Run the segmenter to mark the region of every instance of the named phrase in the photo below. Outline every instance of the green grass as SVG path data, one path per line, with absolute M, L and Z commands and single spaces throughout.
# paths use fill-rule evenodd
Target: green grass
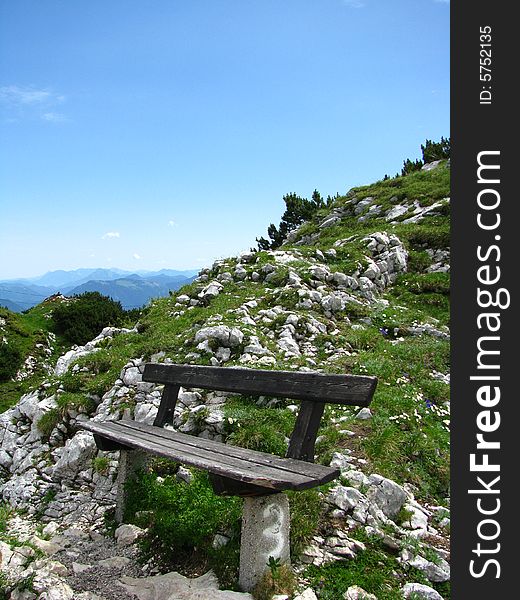
M 300 229 L 300 235 L 319 232 L 319 240 L 308 246 L 292 246 L 297 260 L 289 265 L 307 283 L 311 283 L 310 266 L 316 263 L 317 249 L 326 251 L 339 239 L 356 237 L 332 256 L 320 260 L 331 270 L 350 274 L 365 267 L 367 250 L 361 238 L 375 231 L 387 231 L 400 237 L 409 252 L 408 271 L 380 296 L 389 305 L 349 302 L 343 314 L 328 320 L 321 310 L 302 310 L 297 333 L 308 338 L 304 322 L 312 317 L 327 325 L 327 331 L 314 337 L 318 367 L 327 372 L 377 375 L 379 382 L 371 407 L 373 418 L 364 422 L 354 419 L 359 407 L 327 407 L 318 433 L 320 440 L 316 446 L 317 462 L 329 464 L 333 452 L 347 448 L 369 462 L 362 470 L 412 484 L 416 498 L 442 504 L 449 491 L 449 386 L 433 378 L 432 371 L 450 372 L 449 342 L 428 335 L 412 336 L 409 328 L 421 322 L 439 328 L 450 323 L 449 304 L 450 274 L 424 272 L 432 262 L 425 249 L 449 249 L 449 208 L 442 208 L 440 216 L 428 217 L 416 224 L 388 224 L 382 217 L 360 222 L 349 216 L 333 227 L 320 230 L 317 224 L 329 211 L 322 211 Z M 277 357 L 276 365 L 262 368 L 289 369 L 308 365 L 304 356 L 285 360 L 276 350 L 275 337 L 287 316 L 281 314 L 265 330 L 244 324 L 236 308 L 254 298 L 259 304 L 249 312 L 255 317 L 260 310 L 279 306 L 292 312 L 300 299 L 295 289 L 278 289 L 286 280 L 288 268 L 278 264 L 275 278 L 270 282 L 229 282 L 220 296 L 190 310 L 175 306 L 178 294 L 196 296 L 208 283 L 192 283 L 166 298 L 156 299 L 140 317 L 139 333 L 120 335 L 103 343 L 98 351 L 76 362 L 81 371 L 50 378 L 55 390 L 60 384 L 65 392 L 57 396 L 58 406 L 45 414 L 39 425 L 48 436 L 70 409 L 91 413 L 96 404 L 88 396 L 100 397 L 113 386 L 124 364 L 140 356 L 146 361 L 158 351 L 176 363 L 184 363 L 187 352 L 196 352 L 194 333 L 219 314 L 222 318 L 213 322 L 239 327 L 247 337 L 255 334 Z M 164 567 L 192 574 L 199 569 L 214 568 L 224 588 L 236 590 L 240 532 L 240 500 L 214 496 L 206 474 L 197 474 L 191 486 L 175 481 L 176 464 L 155 460 L 152 472 L 143 474 L 131 489 L 127 519 L 150 529 L 142 550 Z M 423 581 L 419 572 L 404 569 L 376 540 L 359 534 L 368 547 L 356 559 L 306 570 L 313 587 L 321 591 L 320 600 L 341 598 L 348 585 L 360 585 L 381 599 L 401 598 L 398 591 L 405 581 Z M 225 402 L 226 436 L 230 443 L 283 456 L 296 419 L 284 400 L 271 409 L 257 404 L 257 398 L 231 397 Z M 373 196 L 384 209 L 403 201 L 411 204 L 416 199 L 423 207 L 449 195 L 449 169 L 443 165 L 436 169 L 360 187 L 334 200 L 340 206 L 353 197 Z M 318 490 L 289 494 L 292 515 L 291 550 L 296 557 L 319 530 L 322 501 Z M 14 315 L 11 330 L 25 353 L 41 333 L 48 330 L 47 307 L 38 307 L 23 315 Z M 41 375 L 16 385 L 8 382 L 0 385 L 4 406 L 11 404 L 22 391 L 42 382 Z M 245 266 L 249 273 L 275 261 L 268 252 L 258 252 L 256 262 Z M 228 544 L 216 549 L 210 544 L 216 532 L 230 536 Z M 105 456 L 94 460 L 93 469 L 104 473 L 109 465 Z M 235 349 L 227 366 L 236 366 L 244 346 Z M 236 259 L 228 259 L 221 270 L 233 272 Z M 449 599 L 449 584 L 435 587 Z M 209 355 L 204 353 L 194 363 L 209 364 Z M 130 396 L 123 404 L 131 407 L 134 401 Z M 219 275 L 217 269 L 209 272 L 210 279 Z M 356 432 L 351 438 L 344 430 Z
M 210 551 L 212 541 L 216 533 L 230 533 L 231 537 L 238 539 L 239 521 L 241 514 L 242 499 L 216 496 L 212 491 L 207 473 L 195 471 L 192 483 L 188 484 L 179 481 L 169 475 L 158 481 L 155 472 L 141 472 L 136 480 L 129 482 L 125 521 L 148 526 L 148 532 L 142 543 L 142 550 L 146 556 L 152 557 L 164 568 L 175 568 L 187 573 L 196 566 L 206 565 L 211 558 L 217 563 L 222 558 L 220 552 Z M 147 519 L 145 524 L 141 519 L 143 514 L 149 515 L 153 514 L 151 522 Z
M 351 536 L 366 544 L 366 550 L 359 552 L 353 560 L 330 563 L 322 567 L 310 566 L 305 570 L 304 575 L 314 589 L 320 589 L 319 600 L 335 600 L 342 598 L 348 587 L 356 585 L 361 587 L 367 592 L 373 594 L 382 600 L 402 600 L 401 588 L 405 583 L 412 581 L 432 586 L 447 600 L 450 599 L 449 584 L 433 584 L 427 581 L 424 575 L 415 568 L 400 564 L 393 555 L 386 550 L 379 539 L 367 536 L 364 531 L 360 529 Z
M 295 418 L 293 414 L 284 408 L 262 408 L 256 405 L 255 399 L 237 397 L 228 401 L 225 406 L 225 414 L 227 421 L 227 428 L 228 440 L 231 444 L 255 450 L 283 456 L 287 449 L 286 437 L 290 436 L 294 425 Z
M 15 313 L 0 306 L 0 319 L 6 320 L 0 334 L 7 339 L 7 346 L 18 355 L 18 359 L 14 361 L 6 356 L 0 358 L 0 369 L 4 374 L 0 379 L 0 412 L 4 411 L 16 403 L 23 394 L 39 386 L 48 374 L 37 368 L 34 374 L 21 382 L 11 380 L 29 355 L 36 357 L 39 361 L 43 359 L 53 361 L 68 347 L 61 338 L 57 337 L 50 357 L 44 355 L 42 349 L 36 345 L 40 344 L 47 345 L 47 337 L 52 329 L 52 322 L 49 316 L 52 312 L 53 302 L 49 301 L 40 304 L 23 313 Z

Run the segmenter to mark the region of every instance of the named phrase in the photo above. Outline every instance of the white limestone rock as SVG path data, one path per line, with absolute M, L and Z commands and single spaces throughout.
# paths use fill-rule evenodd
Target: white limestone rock
M 219 325 L 215 326 L 205 327 L 197 331 L 195 338 L 195 343 L 199 343 L 211 340 L 215 340 L 222 346 L 229 348 L 235 347 L 241 344 L 244 338 L 244 335 L 241 330 L 236 327 L 231 327 L 224 325 Z
M 367 592 L 361 587 L 356 585 L 357 586 L 350 586 L 345 593 L 343 597 L 346 600 L 378 600 L 376 596 L 372 594 Z
M 122 586 L 130 595 L 134 594 L 138 600 L 170 600 L 174 598 L 178 600 L 230 600 L 252 600 L 251 594 L 245 593 L 219 590 L 218 581 L 213 573 L 209 572 L 192 580 L 175 572 L 144 578 L 121 577 L 120 581 Z
M 94 456 L 97 450 L 93 435 L 89 432 L 85 431 L 79 431 L 74 437 L 67 441 L 59 458 L 55 464 L 52 471 L 52 476 L 54 480 L 59 481 L 62 479 L 73 479 L 79 471 L 83 470 Z
M 331 489 L 327 497 L 328 502 L 338 507 L 344 511 L 348 511 L 357 507 L 362 502 L 366 502 L 366 497 L 360 492 L 356 488 L 339 485 Z
M 434 562 L 428 560 L 422 556 L 416 554 L 405 548 L 398 559 L 401 562 L 416 568 L 422 572 L 430 582 L 441 583 L 450 580 L 450 565 L 442 558 L 439 555 Z
M 369 478 L 370 490 L 366 493 L 371 504 L 375 504 L 384 514 L 387 517 L 391 519 L 397 515 L 409 497 L 408 493 L 399 485 L 393 481 L 376 474 L 372 474 Z
M 423 584 L 417 583 L 408 583 L 404 585 L 401 591 L 405 599 L 411 598 L 425 600 L 443 600 L 443 597 L 433 588 L 429 586 Z
M 141 537 L 145 534 L 144 530 L 137 526 L 132 524 L 123 524 L 116 529 L 114 533 L 117 544 L 121 546 L 126 546 L 130 545 L 134 543 Z

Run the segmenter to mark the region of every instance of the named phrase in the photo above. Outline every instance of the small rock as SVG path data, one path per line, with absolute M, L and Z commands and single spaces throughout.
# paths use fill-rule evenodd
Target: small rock
M 358 586 L 350 586 L 345 593 L 343 597 L 346 600 L 377 600 L 376 596 L 367 592 L 362 588 Z
M 189 484 L 193 480 L 193 476 L 192 472 L 188 469 L 180 465 L 176 473 L 176 478 L 179 480 Z
M 220 534 L 216 534 L 214 537 L 212 544 L 213 548 L 217 549 L 225 545 L 229 542 L 230 538 L 226 536 Z
M 145 531 L 137 526 L 132 524 L 124 524 L 115 529 L 115 537 L 118 545 L 125 546 L 133 544 L 138 539 L 144 535 Z
M 414 598 L 428 600 L 443 600 L 442 596 L 434 589 L 429 586 L 423 584 L 417 583 L 407 583 L 401 590 L 403 595 L 406 599 L 411 597 Z
M 130 559 L 126 557 L 120 556 L 115 556 L 110 558 L 99 561 L 99 565 L 106 568 L 117 569 L 121 569 L 130 563 Z
M 368 499 L 374 504 L 383 512 L 385 516 L 391 519 L 395 518 L 408 498 L 407 492 L 399 485 L 393 481 L 376 474 L 372 474 L 369 478 L 371 488 L 367 494 Z
M 312 588 L 307 588 L 300 594 L 294 597 L 294 600 L 318 600 L 316 595 Z
M 72 565 L 72 569 L 75 574 L 78 574 L 92 568 L 92 565 L 83 564 L 81 563 L 73 562 Z
M 367 407 L 364 408 L 363 408 L 356 414 L 355 418 L 361 420 L 367 420 L 372 418 L 372 414 L 371 410 Z
M 63 549 L 63 547 L 58 544 L 48 540 L 44 540 L 35 535 L 29 541 L 38 549 L 45 553 L 46 555 L 51 556 Z

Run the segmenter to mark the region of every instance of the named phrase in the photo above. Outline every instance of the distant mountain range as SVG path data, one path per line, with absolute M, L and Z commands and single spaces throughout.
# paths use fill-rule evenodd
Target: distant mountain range
M 88 291 L 97 291 L 119 301 L 125 309 L 141 307 L 154 297 L 167 296 L 170 290 L 174 291 L 193 280 L 197 273 L 196 269 L 183 271 L 164 269 L 157 271 L 140 271 L 134 272 L 117 269 L 98 269 L 79 269 L 71 271 L 57 270 L 38 277 L 0 281 L 0 306 L 4 306 L 15 312 L 20 312 L 34 306 L 53 294 L 60 292 L 65 295 L 70 296 Z

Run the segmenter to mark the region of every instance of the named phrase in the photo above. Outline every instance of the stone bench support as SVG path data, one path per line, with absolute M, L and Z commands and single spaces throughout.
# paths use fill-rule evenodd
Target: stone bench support
M 124 516 L 127 497 L 126 483 L 133 478 L 134 478 L 139 470 L 145 469 L 150 459 L 150 455 L 144 452 L 136 450 L 125 450 L 121 449 L 120 453 L 117 478 L 117 494 L 115 516 L 116 523 L 122 523 Z
M 290 515 L 288 498 L 283 492 L 271 495 L 245 498 L 242 520 L 240 559 L 239 585 L 242 590 L 251 592 L 268 568 L 269 558 L 279 559 L 281 564 L 290 564 L 289 532 L 290 528 Z

